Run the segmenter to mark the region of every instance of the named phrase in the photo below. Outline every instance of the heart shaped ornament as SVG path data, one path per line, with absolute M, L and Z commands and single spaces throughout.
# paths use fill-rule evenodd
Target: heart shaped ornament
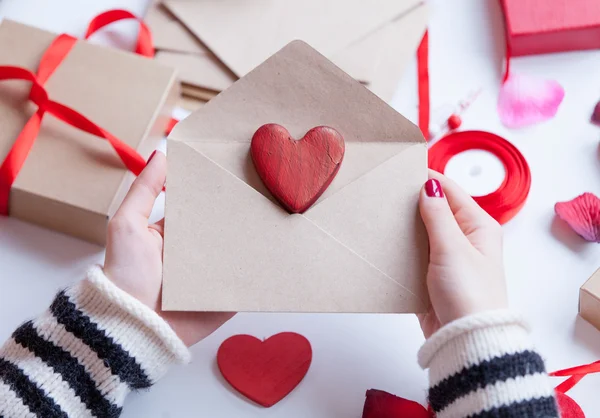
M 282 206 L 291 213 L 302 213 L 312 206 L 332 182 L 340 168 L 345 150 L 343 137 L 335 129 L 324 126 L 315 127 L 308 131 L 303 138 L 296 140 L 291 137 L 287 129 L 277 124 L 267 124 L 260 127 L 253 136 L 251 144 L 251 156 L 258 174 L 267 188 Z
M 519 128 L 531 125 L 551 119 L 556 115 L 557 111 L 565 96 L 565 92 L 563 88 L 557 81 L 540 79 L 526 75 L 511 73 L 508 78 L 503 84 L 500 91 L 498 105 L 498 110 L 500 118 L 503 124 L 510 128 Z
M 271 407 L 288 395 L 303 379 L 309 369 L 312 358 L 312 349 L 308 340 L 301 335 L 290 332 L 284 332 L 273 336 L 263 341 L 249 335 L 236 335 L 229 338 L 222 343 L 217 354 L 217 364 L 225 380 L 235 389 L 249 399 L 265 407 Z

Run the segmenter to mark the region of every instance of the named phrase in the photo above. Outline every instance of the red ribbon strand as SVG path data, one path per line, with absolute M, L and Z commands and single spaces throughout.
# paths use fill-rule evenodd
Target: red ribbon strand
M 139 31 L 135 51 L 137 54 L 151 58 L 153 58 L 155 54 L 155 50 L 152 39 L 151 31 L 143 21 L 127 10 L 116 9 L 114 10 L 110 10 L 100 14 L 91 20 L 88 26 L 84 39 L 87 39 L 99 30 L 115 22 L 123 20 L 134 19 L 139 22 Z
M 565 393 L 571 389 L 588 374 L 596 373 L 600 373 L 600 361 L 596 361 L 596 362 L 589 364 L 570 368 L 557 371 L 550 373 L 550 376 L 561 377 L 566 376 L 570 377 L 555 388 L 558 392 Z
M 111 134 L 75 110 L 50 99 L 44 85 L 69 53 L 77 41 L 77 39 L 65 34 L 57 36 L 43 55 L 36 74 L 25 68 L 13 66 L 0 66 L 0 80 L 21 80 L 31 83 L 29 99 L 38 106 L 37 111 L 32 115 L 15 141 L 11 149 L 0 167 L 0 215 L 9 215 L 9 206 L 10 190 L 29 154 L 39 133 L 43 116 L 47 113 L 70 125 L 107 141 L 115 151 L 127 169 L 137 175 L 142 171 L 147 162 L 134 149 Z M 113 10 L 103 13 L 92 20 L 87 31 L 86 38 L 101 28 L 118 20 L 137 18 L 129 12 L 122 10 Z M 140 21 L 140 31 L 136 48 L 136 52 L 146 56 L 153 56 L 154 50 L 149 30 L 144 23 Z
M 419 107 L 418 124 L 426 140 L 429 140 L 430 107 L 430 95 L 429 88 L 430 84 L 429 75 L 429 48 L 428 31 L 426 31 L 418 48 L 417 53 L 418 88 Z

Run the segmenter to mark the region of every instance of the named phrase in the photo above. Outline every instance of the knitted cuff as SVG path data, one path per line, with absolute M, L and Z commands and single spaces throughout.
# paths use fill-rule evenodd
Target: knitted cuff
M 99 266 L 93 266 L 88 272 L 85 280 L 68 289 L 65 293 L 74 302 L 78 309 L 126 351 L 139 363 L 151 382 L 155 382 L 163 376 L 171 365 L 176 364 L 188 363 L 191 358 L 189 350 L 172 329 L 158 314 L 118 287 L 107 278 Z
M 498 310 L 467 316 L 454 321 L 444 326 L 427 340 L 418 353 L 418 361 L 420 366 L 425 369 L 430 368 L 430 384 L 434 385 L 442 379 L 459 371 L 463 368 L 500 355 L 532 349 L 533 345 L 529 337 L 529 329 L 520 316 L 508 310 Z
M 429 369 L 430 388 L 429 393 L 429 403 L 439 418 L 453 417 L 480 416 L 558 417 L 552 388 L 547 376 L 543 359 L 534 349 L 528 329 L 521 317 L 509 311 L 491 311 L 462 318 L 446 325 L 428 339 L 419 352 L 418 359 L 421 367 Z
M 0 348 L 0 416 L 22 418 L 37 416 L 42 417 L 119 417 L 125 397 L 130 391 L 148 388 L 164 374 L 172 364 L 188 362 L 190 358 L 189 351 L 166 322 L 151 310 L 108 280 L 99 267 L 92 267 L 84 281 L 58 293 L 48 310 L 40 316 L 21 325 Z

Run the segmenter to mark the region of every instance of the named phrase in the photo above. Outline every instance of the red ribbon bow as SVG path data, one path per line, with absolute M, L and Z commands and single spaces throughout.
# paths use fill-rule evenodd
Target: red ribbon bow
M 103 139 L 107 140 L 113 148 L 127 169 L 138 175 L 146 165 L 146 161 L 134 149 L 76 111 L 58 102 L 51 100 L 44 86 L 46 82 L 66 57 L 78 40 L 70 35 L 60 34 L 52 43 L 43 55 L 36 74 L 25 68 L 13 66 L 0 66 L 0 80 L 22 80 L 32 83 L 29 99 L 39 107 L 31 117 L 15 141 L 0 168 L 0 215 L 8 216 L 10 190 L 20 171 L 38 135 L 43 117 L 47 113 L 70 125 Z M 111 10 L 98 16 L 91 21 L 86 34 L 86 39 L 99 29 L 118 20 L 137 18 L 132 14 L 124 10 Z M 150 33 L 145 24 L 140 21 L 140 31 L 135 51 L 146 56 L 153 56 L 154 50 Z

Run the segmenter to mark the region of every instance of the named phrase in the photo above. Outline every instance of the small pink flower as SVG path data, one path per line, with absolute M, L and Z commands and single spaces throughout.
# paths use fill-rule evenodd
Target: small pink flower
M 500 118 L 503 124 L 510 128 L 518 128 L 549 120 L 555 116 L 562 101 L 563 101 L 565 94 L 563 87 L 557 82 L 553 80 L 545 80 L 525 75 L 517 74 L 512 73 L 502 86 L 500 92 L 498 106 L 498 110 Z
M 578 234 L 588 241 L 593 242 L 600 242 L 600 199 L 592 193 L 585 193 L 570 201 L 564 202 L 559 202 L 555 204 L 555 212 L 561 219 L 568 223 L 571 228 Z

